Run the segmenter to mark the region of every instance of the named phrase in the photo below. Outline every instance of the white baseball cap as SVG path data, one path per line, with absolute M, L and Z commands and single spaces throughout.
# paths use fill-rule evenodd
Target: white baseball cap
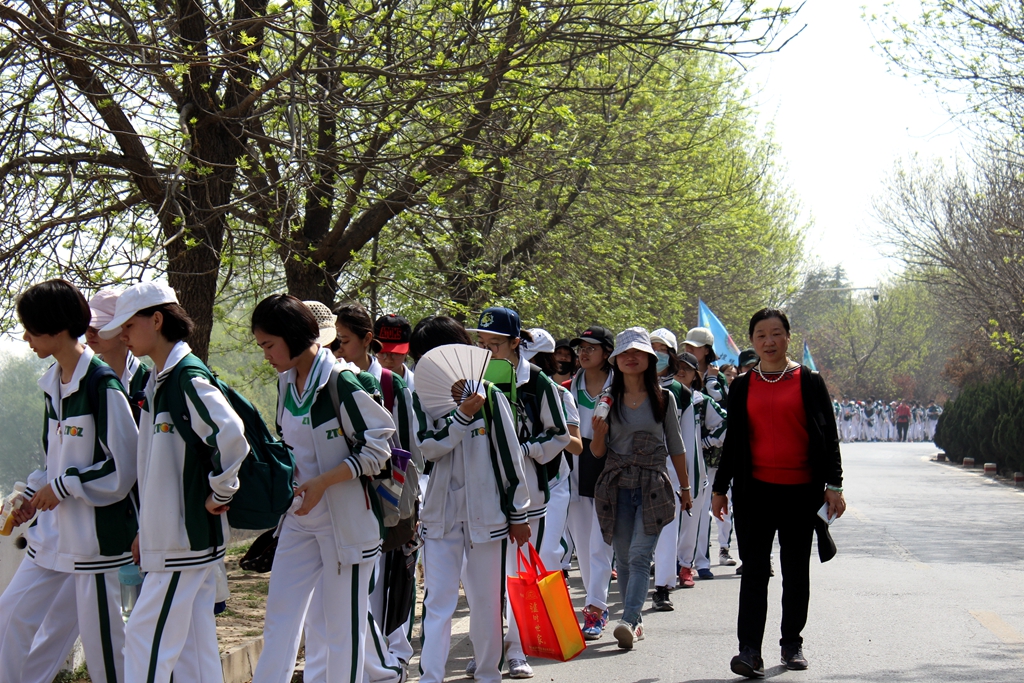
M 337 337 L 337 330 L 336 326 L 337 318 L 326 305 L 319 301 L 312 300 L 310 301 L 302 301 L 304 305 L 309 308 L 317 322 L 319 330 L 319 336 L 318 343 L 322 346 L 326 346 L 333 342 Z
M 714 336 L 710 329 L 703 327 L 696 327 L 689 330 L 684 341 L 685 345 L 696 347 L 709 346 L 714 346 Z
M 122 291 L 108 288 L 100 290 L 89 300 L 89 305 L 92 317 L 89 326 L 98 331 L 108 324 L 113 318 L 115 314 L 117 301 Z
M 556 344 L 555 340 L 551 334 L 545 330 L 540 328 L 533 328 L 526 330 L 533 336 L 533 341 L 525 343 L 525 347 L 522 351 L 522 356 L 527 360 L 531 360 L 537 353 L 554 353 Z
M 678 345 L 676 335 L 666 328 L 658 328 L 650 333 L 650 337 L 651 343 L 659 342 L 664 344 L 670 348 L 674 353 L 678 353 Z
M 154 282 L 142 282 L 128 288 L 117 298 L 115 312 L 112 319 L 105 326 L 99 330 L 99 336 L 105 339 L 111 339 L 120 334 L 121 326 L 140 311 L 156 306 L 173 303 L 177 304 L 178 300 L 173 289 L 166 284 Z
M 615 339 L 615 348 L 612 354 L 610 355 L 609 360 L 626 351 L 632 349 L 638 349 L 656 357 L 656 353 L 652 347 L 649 334 L 646 329 L 639 327 L 633 327 L 620 332 Z

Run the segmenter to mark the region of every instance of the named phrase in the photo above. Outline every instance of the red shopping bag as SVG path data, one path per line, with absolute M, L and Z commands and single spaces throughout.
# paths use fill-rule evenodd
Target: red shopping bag
M 528 544 L 529 558 L 525 556 L 521 548 L 517 549 L 517 576 L 511 576 L 507 578 L 508 596 L 519 630 L 525 655 L 561 661 L 570 661 L 586 648 L 584 639 L 572 605 L 564 577 L 560 571 L 547 571 L 532 544 Z

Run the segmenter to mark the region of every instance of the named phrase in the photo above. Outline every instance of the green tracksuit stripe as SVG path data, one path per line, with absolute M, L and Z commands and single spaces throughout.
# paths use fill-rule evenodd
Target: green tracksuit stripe
M 95 575 L 97 587 L 97 602 L 101 642 L 107 683 L 118 683 L 117 679 L 114 656 L 114 650 L 111 635 L 108 598 L 106 589 L 105 574 L 99 573 Z
M 508 508 L 506 514 L 523 511 L 512 511 L 511 507 L 515 498 L 515 493 L 520 483 L 513 464 L 511 453 L 508 448 L 508 439 L 500 415 L 494 414 L 491 419 L 492 425 L 487 426 L 493 430 L 492 442 L 500 459 L 502 469 L 508 484 L 506 499 Z M 488 401 L 494 404 L 494 397 L 493 392 L 501 392 L 493 384 L 488 387 L 489 394 Z
M 180 579 L 180 571 L 175 571 L 172 575 L 158 619 L 154 633 L 153 642 L 147 679 L 147 683 L 154 683 L 159 659 L 160 647 L 162 635 L 173 601 L 176 588 Z
M 359 584 L 359 565 L 355 563 L 352 567 L 351 595 L 350 600 L 351 623 L 350 638 L 352 647 L 351 658 L 351 662 L 350 683 L 362 683 L 357 678 L 359 659 L 361 652 L 358 636 L 360 617 L 359 611 L 357 607 L 360 595 Z

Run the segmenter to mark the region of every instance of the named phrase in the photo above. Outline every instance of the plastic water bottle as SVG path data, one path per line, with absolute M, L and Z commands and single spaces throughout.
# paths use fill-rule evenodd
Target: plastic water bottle
M 594 416 L 598 419 L 607 419 L 613 402 L 613 400 L 611 396 L 607 394 L 603 394 L 599 399 L 598 403 L 595 409 Z
M 2 500 L 2 508 L 0 508 L 0 535 L 5 536 L 9 536 L 12 532 L 15 525 L 15 521 L 12 513 L 20 508 L 24 501 L 23 495 L 27 487 L 24 482 L 16 482 L 12 493 Z
M 118 573 L 120 586 L 122 619 L 127 622 L 138 600 L 141 590 L 143 579 L 139 566 L 134 564 L 129 564 L 119 568 Z

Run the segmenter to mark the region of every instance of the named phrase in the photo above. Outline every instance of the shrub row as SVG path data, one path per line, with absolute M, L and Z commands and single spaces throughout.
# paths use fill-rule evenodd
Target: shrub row
M 995 462 L 1000 472 L 1005 474 L 1024 470 L 1024 386 L 1014 380 L 998 379 L 965 387 L 955 401 L 947 402 L 938 423 L 934 441 L 952 461 L 961 462 L 964 457 L 973 457 L 976 463 Z

